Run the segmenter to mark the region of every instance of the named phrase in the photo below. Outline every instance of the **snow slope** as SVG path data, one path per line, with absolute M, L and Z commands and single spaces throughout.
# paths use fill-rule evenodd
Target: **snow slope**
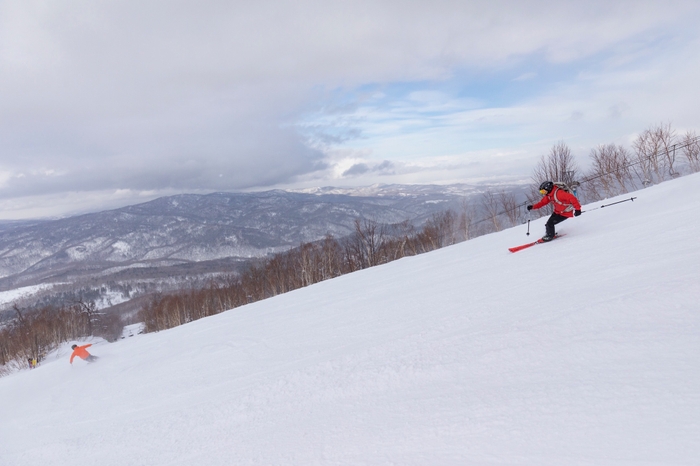
M 96 344 L 91 351 L 101 358 L 97 364 L 68 363 L 68 346 L 38 368 L 0 379 L 0 466 L 161 465 L 685 465 L 700 464 L 700 215 L 700 174 L 641 190 L 636 201 L 591 211 L 557 226 L 567 237 L 511 255 L 506 248 L 528 241 L 523 226 L 332 280 L 156 334 L 139 335 L 113 344 Z M 530 226 L 537 235 L 543 232 L 544 217 Z
M 19 299 L 31 296 L 39 292 L 54 286 L 53 284 L 42 284 L 36 285 L 23 287 L 12 290 L 4 291 L 0 291 L 0 306 L 10 304 Z

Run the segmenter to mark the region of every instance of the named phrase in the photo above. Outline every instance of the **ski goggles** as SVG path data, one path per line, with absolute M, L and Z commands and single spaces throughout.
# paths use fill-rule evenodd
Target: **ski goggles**
M 544 195 L 547 194 L 547 191 L 543 189 L 541 189 L 539 190 L 540 194 Z

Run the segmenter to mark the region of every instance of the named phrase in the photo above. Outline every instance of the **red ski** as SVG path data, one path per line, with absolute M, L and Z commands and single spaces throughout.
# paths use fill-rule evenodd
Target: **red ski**
M 509 247 L 509 251 L 514 253 L 519 251 L 533 246 L 539 244 L 545 243 L 547 241 L 543 241 L 541 238 L 536 241 L 518 246 L 510 248 Z M 558 234 L 553 238 L 556 239 L 566 234 Z

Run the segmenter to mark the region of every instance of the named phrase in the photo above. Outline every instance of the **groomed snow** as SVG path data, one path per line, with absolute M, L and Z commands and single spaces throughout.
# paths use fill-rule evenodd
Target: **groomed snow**
M 0 466 L 319 465 L 692 465 L 700 460 L 700 175 L 693 175 L 636 192 L 636 201 L 587 212 L 558 226 L 567 237 L 511 255 L 506 248 L 526 242 L 525 225 L 430 253 L 359 272 L 156 334 L 137 335 L 112 344 L 98 343 L 90 351 L 101 358 L 96 364 L 68 363 L 68 345 L 37 368 L 0 378 Z M 544 218 L 531 223 L 533 234 L 542 235 Z

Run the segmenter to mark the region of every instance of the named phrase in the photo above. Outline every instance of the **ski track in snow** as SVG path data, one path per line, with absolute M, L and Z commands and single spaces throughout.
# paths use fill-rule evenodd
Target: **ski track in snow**
M 91 352 L 101 358 L 96 364 L 68 363 L 69 345 L 64 346 L 35 369 L 0 378 L 0 466 L 71 465 L 441 465 L 692 465 L 700 459 L 700 259 L 699 234 L 700 175 L 693 175 L 639 191 L 636 201 L 592 211 L 557 226 L 567 237 L 513 254 L 506 248 L 527 242 L 524 225 L 433 252 L 358 272 L 156 334 L 139 335 L 111 344 L 96 340 Z M 530 223 L 533 234 L 543 233 L 546 217 Z M 631 196 L 627 195 L 583 207 L 589 208 Z

